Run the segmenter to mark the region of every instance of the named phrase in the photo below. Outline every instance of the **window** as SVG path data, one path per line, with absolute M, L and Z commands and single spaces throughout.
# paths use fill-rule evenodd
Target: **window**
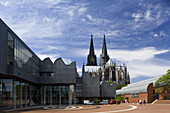
M 76 89 L 76 93 L 81 93 L 83 91 L 80 89 Z
M 77 83 L 76 86 L 82 86 L 82 84 L 81 83 Z
M 132 93 L 132 98 L 135 97 L 139 97 L 139 94 L 138 93 L 134 93 L 133 95 Z
M 54 75 L 54 73 L 52 72 L 49 72 L 45 73 L 40 73 L 40 76 L 49 77 L 53 77 Z
M 9 64 L 13 65 L 13 56 L 14 52 L 13 45 L 13 39 L 12 35 L 8 32 L 8 60 L 7 64 L 9 65 Z
M 30 50 L 26 48 L 24 44 L 19 40 L 15 38 L 14 41 L 14 56 L 16 64 L 16 66 L 26 71 L 27 72 L 33 74 L 31 75 L 39 76 L 39 61 L 38 57 L 33 54 Z

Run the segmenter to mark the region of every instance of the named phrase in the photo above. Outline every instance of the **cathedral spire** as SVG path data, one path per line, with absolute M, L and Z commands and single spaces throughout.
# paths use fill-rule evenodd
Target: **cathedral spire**
M 90 48 L 89 55 L 93 56 L 94 55 L 94 51 L 93 40 L 93 35 L 91 33 L 91 39 Z
M 108 53 L 107 55 L 107 50 L 106 43 L 105 36 L 104 34 L 103 45 L 102 50 L 102 54 L 100 56 L 100 65 L 104 65 L 108 62 L 109 58 Z
M 83 75 L 85 71 L 84 66 L 84 61 L 83 64 L 82 71 L 82 75 Z
M 87 60 L 87 66 L 97 66 L 97 62 L 96 57 L 94 50 L 93 39 L 93 35 L 91 35 L 91 40 L 89 54 Z
M 109 56 L 107 54 L 107 50 L 106 43 L 105 36 L 104 34 L 103 44 L 102 53 L 103 58 L 104 57 Z

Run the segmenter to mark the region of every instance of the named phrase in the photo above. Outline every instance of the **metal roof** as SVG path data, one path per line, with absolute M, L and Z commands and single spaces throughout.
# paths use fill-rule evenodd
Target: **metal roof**
M 157 76 L 159 77 L 153 77 L 155 78 L 148 79 L 134 83 L 128 85 L 124 87 L 119 90 L 116 90 L 116 94 L 127 94 L 136 93 L 147 92 L 148 85 L 152 83 L 153 83 L 153 88 L 155 85 L 155 83 L 157 79 L 161 77 L 162 76 Z

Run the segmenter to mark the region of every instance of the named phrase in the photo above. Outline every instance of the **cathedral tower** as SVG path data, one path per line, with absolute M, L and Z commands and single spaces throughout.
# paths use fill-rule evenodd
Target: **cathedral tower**
M 105 34 L 104 36 L 103 43 L 102 54 L 100 56 L 100 66 L 105 65 L 109 59 L 109 56 L 107 54 L 107 49 L 106 45 Z
M 93 35 L 91 35 L 91 40 L 89 54 L 87 60 L 87 66 L 97 66 L 97 62 L 95 53 L 94 52 L 93 39 Z

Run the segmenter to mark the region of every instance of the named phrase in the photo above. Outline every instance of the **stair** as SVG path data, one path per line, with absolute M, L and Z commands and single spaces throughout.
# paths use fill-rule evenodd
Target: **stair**
M 158 100 L 153 104 L 170 104 L 170 100 Z

